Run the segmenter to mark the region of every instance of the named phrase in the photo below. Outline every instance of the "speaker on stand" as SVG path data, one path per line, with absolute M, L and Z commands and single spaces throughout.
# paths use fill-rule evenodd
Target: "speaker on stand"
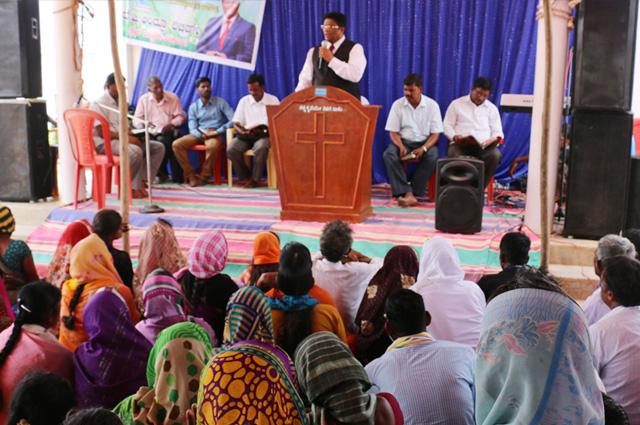
M 436 211 L 435 228 L 444 232 L 453 233 L 472 234 L 482 230 L 482 215 L 484 203 L 484 184 L 483 180 L 484 166 L 484 161 L 472 157 L 440 158 L 437 164 Z

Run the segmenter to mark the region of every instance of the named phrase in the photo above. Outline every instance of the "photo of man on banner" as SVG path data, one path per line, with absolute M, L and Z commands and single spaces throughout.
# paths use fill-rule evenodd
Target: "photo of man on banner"
M 256 30 L 253 24 L 243 19 L 239 14 L 240 4 L 240 0 L 222 0 L 223 15 L 209 20 L 198 43 L 197 52 L 209 55 L 246 62 L 250 62 L 252 56 L 255 39 Z

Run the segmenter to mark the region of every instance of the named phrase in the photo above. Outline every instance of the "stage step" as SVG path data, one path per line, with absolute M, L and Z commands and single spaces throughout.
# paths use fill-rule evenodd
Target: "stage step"
M 582 266 L 593 268 L 593 259 L 598 242 L 594 240 L 571 239 L 557 236 L 552 236 L 550 240 L 550 247 L 549 260 L 550 264 L 560 264 Z
M 12 239 L 21 240 L 26 240 L 29 235 L 44 221 L 52 210 L 63 205 L 62 201 L 56 200 L 48 200 L 50 201 L 32 202 L 2 202 L 2 205 L 9 207 L 16 222 L 16 229 L 12 235 Z

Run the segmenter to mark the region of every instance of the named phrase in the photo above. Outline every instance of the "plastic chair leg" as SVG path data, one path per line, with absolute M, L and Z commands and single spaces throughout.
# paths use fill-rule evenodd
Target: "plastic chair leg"
M 79 185 L 80 175 L 81 169 L 79 163 L 76 162 L 75 167 L 74 191 L 75 196 L 74 197 L 74 204 L 73 202 L 74 209 L 77 209 L 78 201 L 78 195 Z

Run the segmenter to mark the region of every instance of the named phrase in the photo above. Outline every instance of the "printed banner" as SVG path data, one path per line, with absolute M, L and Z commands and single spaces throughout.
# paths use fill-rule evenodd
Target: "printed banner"
M 266 0 L 205 0 L 201 1 L 169 0 L 156 1 L 152 0 L 125 0 L 123 6 L 123 34 L 127 43 L 173 54 L 246 69 L 254 70 L 258 49 L 264 11 Z

